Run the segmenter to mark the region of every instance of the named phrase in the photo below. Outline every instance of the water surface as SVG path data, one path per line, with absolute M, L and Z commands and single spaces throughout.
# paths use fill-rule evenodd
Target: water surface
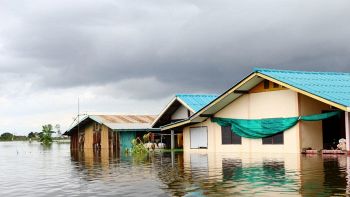
M 69 144 L 54 144 L 48 149 L 35 142 L 0 142 L 0 196 L 140 196 L 278 196 L 345 196 L 349 188 L 348 174 L 350 167 L 350 158 L 345 156 L 308 156 L 296 154 L 227 154 L 222 153 L 210 154 L 182 153 L 152 153 L 144 157 L 135 157 L 123 154 L 110 154 L 105 151 L 98 153 L 90 151 L 70 153 Z

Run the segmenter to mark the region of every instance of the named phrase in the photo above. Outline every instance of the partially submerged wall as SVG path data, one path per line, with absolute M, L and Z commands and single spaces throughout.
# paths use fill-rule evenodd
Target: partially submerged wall
M 85 137 L 84 142 L 84 149 L 92 149 L 93 147 L 93 123 L 91 123 L 86 125 L 83 131 L 85 132 L 84 139 Z
M 310 147 L 313 149 L 319 150 L 323 148 L 323 140 L 322 121 L 302 121 L 300 124 L 301 149 Z M 299 101 L 300 115 L 307 115 L 318 114 L 322 113 L 323 110 L 330 110 L 329 105 L 323 103 L 311 98 L 301 94 L 299 94 Z
M 184 151 L 203 152 L 260 152 L 283 153 L 300 153 L 299 140 L 299 127 L 298 125 L 284 132 L 284 144 L 282 145 L 273 144 L 267 145 L 262 145 L 262 139 L 254 139 L 242 138 L 242 144 L 237 145 L 229 144 L 222 145 L 221 132 L 221 127 L 217 124 L 212 122 L 208 119 L 207 121 L 184 128 Z M 298 108 L 298 95 L 296 92 L 289 90 L 281 90 L 277 91 L 272 91 L 247 94 L 242 96 L 214 115 L 215 117 L 230 118 L 251 119 L 270 118 L 298 116 L 299 113 Z M 190 127 L 197 127 L 199 126 L 207 126 L 208 130 L 208 149 L 190 149 Z

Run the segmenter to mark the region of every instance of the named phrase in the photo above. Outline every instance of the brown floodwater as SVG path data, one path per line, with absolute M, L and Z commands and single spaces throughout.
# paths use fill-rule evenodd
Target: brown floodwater
M 97 153 L 90 151 L 70 153 L 69 144 L 54 144 L 48 149 L 35 142 L 0 142 L 0 196 L 48 196 L 52 197 L 61 196 L 254 196 L 345 196 L 349 190 L 350 157 L 330 155 L 326 156 L 289 154 L 238 154 L 229 153 L 204 154 L 175 152 L 168 152 L 164 153 L 156 152 L 143 157 L 135 157 L 123 154 L 110 154 L 104 151 Z

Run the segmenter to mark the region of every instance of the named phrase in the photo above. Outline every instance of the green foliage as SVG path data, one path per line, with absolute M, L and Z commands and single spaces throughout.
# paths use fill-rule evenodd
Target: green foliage
M 52 130 L 52 125 L 50 124 L 46 125 L 43 125 L 42 128 L 43 128 L 41 133 L 39 135 L 39 141 L 44 145 L 49 145 L 51 144 L 53 140 L 52 139 L 52 133 L 55 133 Z
M 0 140 L 3 141 L 12 141 L 14 136 L 13 134 L 7 132 L 2 134 L 1 133 Z
M 144 146 L 144 144 L 141 140 L 140 138 L 135 138 L 137 139 L 134 139 L 131 141 L 132 145 L 132 154 L 144 154 L 148 153 L 148 149 Z
M 31 131 L 28 135 L 28 138 L 33 139 L 37 137 L 36 133 L 32 132 Z
M 143 136 L 143 143 L 148 143 L 150 141 L 150 137 L 151 133 L 150 132 L 146 134 Z

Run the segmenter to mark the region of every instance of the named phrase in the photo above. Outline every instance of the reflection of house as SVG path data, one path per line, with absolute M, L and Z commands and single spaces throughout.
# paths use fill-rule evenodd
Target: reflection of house
M 329 156 L 290 154 L 253 153 L 249 154 L 216 153 L 207 153 L 183 152 L 184 166 L 184 177 L 192 177 L 190 184 L 184 180 L 183 185 L 191 185 L 192 190 L 187 190 L 189 196 L 198 194 L 227 196 L 293 196 L 326 196 L 345 195 L 347 186 L 347 157 L 342 155 L 338 156 L 333 155 Z
M 290 71 L 266 69 L 256 69 L 254 72 L 235 85 L 209 104 L 186 119 L 168 124 L 161 127 L 162 131 L 176 130 L 183 131 L 183 141 L 184 151 L 196 150 L 202 152 L 265 152 L 300 153 L 303 148 L 321 149 L 334 147 L 340 138 L 346 138 L 347 144 L 347 150 L 350 150 L 350 130 L 349 125 L 350 97 L 350 73 L 314 72 Z
M 177 94 L 167 105 L 154 121 L 152 124 L 152 128 L 158 128 L 161 126 L 183 120 L 188 118 L 201 109 L 217 97 L 216 95 L 198 94 Z M 168 131 L 162 132 L 162 142 L 166 144 L 167 148 L 182 148 L 182 129 L 174 129 Z M 174 141 L 173 146 L 171 146 L 171 133 L 174 137 Z
M 90 149 L 94 148 L 96 149 L 100 149 L 123 150 L 127 148 L 131 148 L 131 140 L 142 136 L 146 133 L 153 131 L 158 131 L 158 128 L 151 128 L 151 124 L 154 120 L 156 116 L 146 115 L 89 115 L 85 117 L 64 134 L 71 136 L 71 149 Z

